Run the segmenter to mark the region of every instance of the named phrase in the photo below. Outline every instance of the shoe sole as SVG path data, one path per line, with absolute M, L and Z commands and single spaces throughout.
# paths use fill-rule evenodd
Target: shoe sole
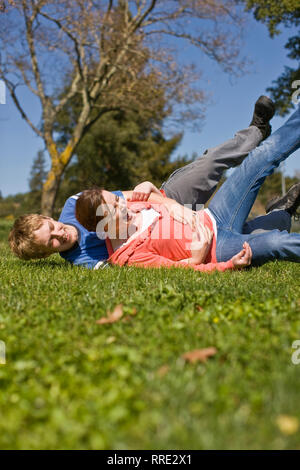
M 277 196 L 276 200 L 272 200 L 267 204 L 265 209 L 267 214 L 268 213 L 277 208 L 282 210 L 291 211 L 292 216 L 294 211 L 295 213 L 300 203 L 300 183 L 295 183 L 289 190 L 286 194 L 286 195 L 281 198 Z M 293 195 L 293 192 L 297 189 L 298 194 L 294 199 Z M 294 210 L 290 210 L 294 207 L 292 206 L 296 206 Z

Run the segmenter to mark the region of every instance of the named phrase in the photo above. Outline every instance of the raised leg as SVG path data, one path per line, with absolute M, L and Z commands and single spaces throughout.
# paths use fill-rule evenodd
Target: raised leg
M 277 229 L 281 231 L 285 230 L 290 232 L 291 226 L 291 215 L 285 210 L 274 210 L 265 215 L 257 217 L 245 223 L 243 227 L 242 232 L 244 234 L 258 233 L 260 232 L 273 230 Z
M 249 153 L 248 157 L 242 163 L 225 182 L 216 194 L 210 203 L 209 208 L 216 219 L 218 227 L 241 233 L 246 219 L 256 198 L 258 192 L 266 177 L 273 173 L 274 169 L 291 154 L 300 147 L 300 105 L 297 109 L 286 123 L 255 149 Z
M 240 164 L 248 154 L 252 150 L 261 142 L 263 136 L 260 130 L 256 126 L 251 126 L 246 129 L 237 132 L 234 138 L 216 147 L 207 150 L 204 155 L 193 162 L 173 172 L 169 178 L 162 186 L 167 196 L 175 200 L 183 205 L 192 205 L 193 210 L 197 210 L 197 205 L 206 203 L 213 193 L 225 170 Z

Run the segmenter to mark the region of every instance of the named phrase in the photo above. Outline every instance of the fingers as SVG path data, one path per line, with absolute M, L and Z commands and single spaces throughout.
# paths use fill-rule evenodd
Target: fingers
M 134 191 L 130 199 L 127 200 L 134 201 L 144 202 L 147 201 L 149 199 L 150 193 L 138 192 L 136 192 Z
M 197 226 L 197 230 L 200 240 L 204 242 L 210 243 L 212 239 L 213 235 L 212 231 L 209 228 L 209 227 L 202 225 L 204 224 L 198 223 Z
M 251 264 L 252 256 L 252 251 L 250 245 L 246 242 L 244 242 L 242 250 L 236 255 L 232 258 L 233 263 L 235 266 L 240 268 L 248 266 Z
M 251 264 L 252 255 L 252 251 L 250 245 L 246 242 L 244 242 L 242 251 L 240 253 L 240 262 L 245 266 L 247 266 Z
M 244 245 L 246 253 L 245 256 L 245 260 L 248 265 L 252 264 L 251 263 L 252 257 L 252 251 L 250 245 L 246 242 L 245 241 Z

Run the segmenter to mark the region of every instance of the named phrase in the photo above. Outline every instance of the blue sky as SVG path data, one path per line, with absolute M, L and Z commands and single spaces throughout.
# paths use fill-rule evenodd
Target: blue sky
M 199 155 L 203 153 L 205 149 L 219 144 L 232 137 L 237 130 L 248 126 L 251 119 L 254 104 L 259 95 L 265 94 L 266 88 L 280 75 L 286 65 L 296 65 L 285 56 L 287 52 L 284 48 L 287 38 L 296 32 L 288 29 L 274 39 L 270 39 L 266 27 L 256 22 L 249 15 L 245 31 L 244 43 L 242 51 L 252 62 L 249 73 L 239 78 L 231 78 L 220 70 L 216 64 L 198 52 L 186 49 L 185 54 L 191 54 L 193 60 L 199 61 L 199 68 L 203 70 L 201 82 L 202 87 L 211 98 L 207 107 L 205 119 L 201 132 L 195 133 L 186 131 L 180 145 L 173 156 L 186 154 L 190 155 L 195 152 Z M 33 132 L 18 113 L 8 94 L 5 104 L 0 104 L 0 189 L 3 196 L 28 191 L 28 180 L 32 162 L 38 150 L 43 148 L 43 142 Z M 33 121 L 37 124 L 40 117 L 40 108 L 38 100 L 24 88 L 21 93 L 22 101 Z M 300 151 L 296 151 L 286 162 L 284 170 L 286 175 L 293 175 L 296 169 L 300 170 Z M 273 131 L 281 126 L 286 118 L 275 117 L 272 121 Z

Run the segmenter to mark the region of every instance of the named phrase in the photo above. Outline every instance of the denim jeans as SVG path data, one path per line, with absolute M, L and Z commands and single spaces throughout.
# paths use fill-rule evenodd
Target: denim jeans
M 175 200 L 181 204 L 186 205 L 194 210 L 199 210 L 198 205 L 202 205 L 207 202 L 215 190 L 225 170 L 238 165 L 245 159 L 249 152 L 259 145 L 262 140 L 262 135 L 259 129 L 255 126 L 251 126 L 236 133 L 233 138 L 215 147 L 208 149 L 203 156 L 199 157 L 195 161 L 176 170 L 171 174 L 167 181 L 163 183 L 161 189 L 164 189 L 166 196 Z M 269 213 L 267 217 L 259 217 L 250 221 L 245 223 L 242 233 L 250 234 L 258 230 L 270 230 L 277 229 L 290 231 L 291 223 L 291 219 L 289 215 L 286 211 L 276 211 L 276 213 Z
M 218 261 L 227 261 L 241 250 L 244 241 L 249 242 L 253 253 L 252 264 L 259 265 L 271 260 L 277 259 L 300 262 L 300 234 L 294 233 L 290 234 L 286 231 L 273 230 L 266 233 L 242 234 L 243 227 L 261 186 L 268 175 L 272 174 L 275 168 L 291 154 L 300 147 L 300 105 L 285 124 L 251 152 L 221 187 L 208 206 L 216 220 L 218 231 L 216 256 Z
M 162 188 L 165 192 L 167 197 L 171 198 L 183 205 L 191 205 L 193 210 L 197 210 L 197 206 L 205 203 L 209 200 L 216 188 L 224 172 L 228 169 L 239 165 L 246 157 L 262 140 L 262 135 L 259 129 L 253 125 L 236 133 L 233 138 L 213 148 L 208 149 L 203 155 L 187 165 L 174 171 L 170 176 L 167 181 L 163 183 Z

